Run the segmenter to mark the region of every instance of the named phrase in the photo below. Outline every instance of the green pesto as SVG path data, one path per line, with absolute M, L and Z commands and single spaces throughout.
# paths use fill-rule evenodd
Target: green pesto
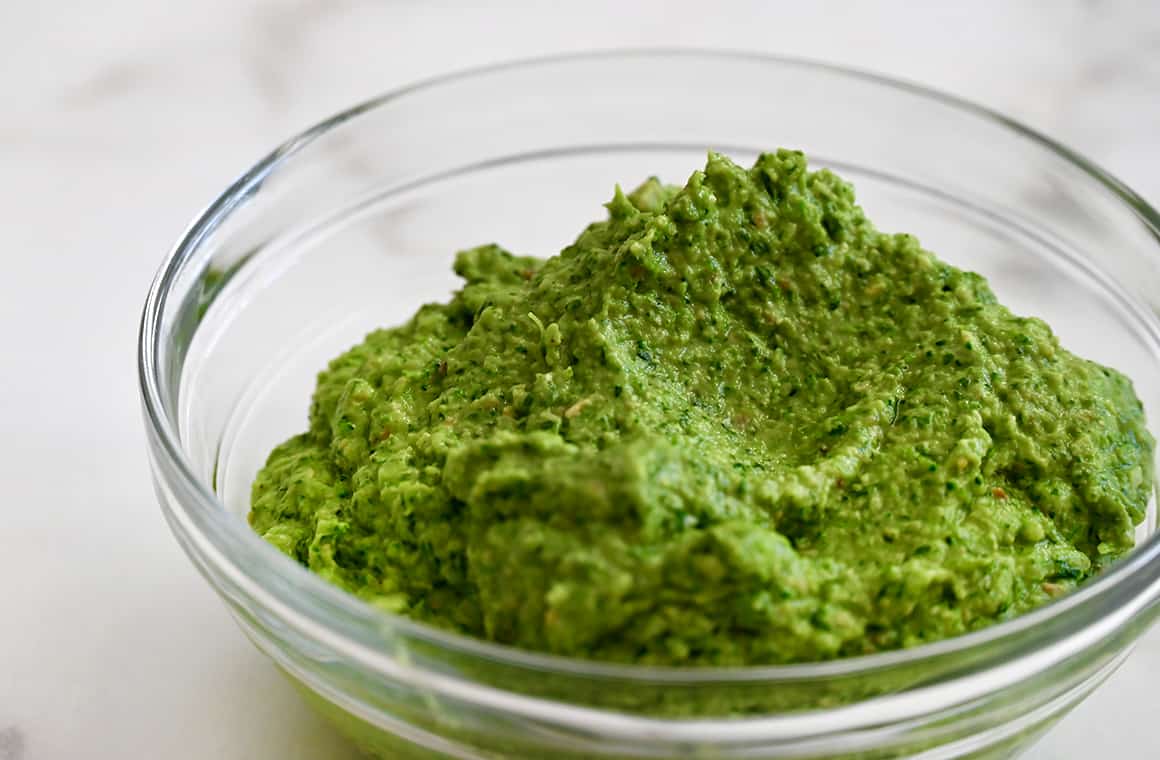
M 1063 350 L 1047 325 L 999 305 L 982 276 L 945 265 L 910 236 L 879 233 L 863 215 L 850 186 L 828 171 L 809 172 L 801 153 L 779 150 L 746 169 L 717 154 L 680 189 L 650 180 L 628 196 L 616 191 L 605 220 L 590 225 L 574 243 L 549 260 L 515 256 L 492 244 L 461 252 L 454 269 L 467 283 L 448 303 L 424 305 L 407 324 L 373 332 L 320 373 L 307 431 L 276 448 L 253 486 L 251 524 L 267 540 L 323 577 L 380 607 L 441 627 L 524 648 L 600 660 L 673 665 L 732 665 L 813 661 L 904 647 L 960 634 L 1022 613 L 1081 583 L 1131 548 L 1151 492 L 1153 440 L 1127 378 Z

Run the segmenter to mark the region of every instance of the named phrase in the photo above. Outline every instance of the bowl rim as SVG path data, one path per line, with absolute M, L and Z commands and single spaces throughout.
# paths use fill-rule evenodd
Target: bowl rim
M 834 660 L 783 665 L 719 667 L 652 666 L 601 662 L 524 650 L 440 629 L 377 609 L 330 584 L 270 546 L 227 510 L 209 485 L 199 478 L 183 449 L 176 422 L 169 416 L 164 369 L 158 360 L 165 308 L 179 274 L 217 227 L 282 164 L 323 135 L 364 114 L 414 94 L 456 82 L 523 69 L 604 60 L 677 57 L 760 64 L 812 70 L 906 92 L 999 125 L 1039 144 L 1107 189 L 1132 212 L 1160 243 L 1160 213 L 1121 181 L 1071 149 L 986 106 L 909 81 L 832 63 L 763 53 L 694 48 L 653 47 L 588 51 L 531 57 L 460 70 L 423 79 L 369 99 L 340 112 L 289 138 L 251 167 L 196 216 L 166 256 L 150 286 L 141 317 L 137 356 L 139 389 L 150 440 L 156 442 L 154 454 L 172 471 L 187 499 L 176 499 L 183 519 L 188 519 L 210 546 L 209 559 L 247 591 L 288 616 L 304 618 L 299 622 L 325 639 L 348 646 L 358 659 L 374 668 L 395 659 L 389 647 L 374 645 L 390 629 L 441 648 L 528 670 L 650 684 L 783 682 L 865 675 L 904 665 L 911 666 L 964 652 L 1011 645 L 981 662 L 997 663 L 1017 645 L 1024 651 L 1028 634 L 1122 588 L 1127 580 L 1136 580 L 1134 596 L 1118 601 L 1117 609 L 1134 601 L 1132 615 L 1149 606 L 1160 587 L 1160 530 L 1151 535 L 1124 558 L 1074 592 L 1020 616 L 966 634 L 908 648 Z M 367 621 L 366 635 L 356 638 L 306 609 L 307 599 Z M 299 599 L 281 598 L 253 578 L 255 567 L 268 577 L 291 577 Z M 1085 621 L 1069 630 L 1081 633 Z

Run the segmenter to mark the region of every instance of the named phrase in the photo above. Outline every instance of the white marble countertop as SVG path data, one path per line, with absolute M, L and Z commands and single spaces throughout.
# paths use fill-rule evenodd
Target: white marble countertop
M 101 4 L 3 3 L 0 7 L 0 250 L 4 263 L 0 284 L 0 421 L 0 760 L 54 760 L 58 758 L 344 758 L 352 755 L 308 710 L 239 632 L 170 536 L 155 503 L 147 475 L 133 361 L 138 311 L 153 270 L 190 217 L 237 173 L 281 139 L 347 104 L 423 76 L 486 62 L 554 51 L 606 47 L 690 45 L 768 51 L 846 63 L 919 81 L 990 105 L 1053 135 L 1105 166 L 1154 203 L 1160 203 L 1160 4 L 1154 2 L 1020 2 L 850 3 L 678 2 L 490 3 L 485 11 L 438 2 L 204 0 L 179 4 L 121 0 Z M 1030 752 L 1035 760 L 1100 756 L 1131 760 L 1157 757 L 1146 730 L 1160 705 L 1150 675 L 1160 670 L 1160 629 L 1147 637 L 1115 677 Z

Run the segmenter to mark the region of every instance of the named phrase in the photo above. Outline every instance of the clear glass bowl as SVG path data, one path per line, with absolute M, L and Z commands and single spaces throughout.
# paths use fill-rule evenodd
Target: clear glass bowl
M 300 134 L 248 171 L 199 217 L 163 264 L 145 305 L 138 359 L 149 444 L 159 500 L 178 540 L 250 637 L 318 706 L 363 746 L 386 757 L 727 758 L 1006 757 L 1023 747 L 1107 677 L 1155 615 L 1160 587 L 1160 545 L 1152 506 L 1136 552 L 1081 590 L 1023 617 L 973 634 L 912 649 L 819 664 L 706 670 L 616 666 L 544 656 L 480 642 L 383 614 L 323 582 L 264 543 L 246 525 L 249 483 L 272 445 L 303 429 L 315 371 L 374 327 L 402 322 L 421 302 L 445 299 L 457 285 L 449 266 L 455 250 L 495 240 L 518 252 L 551 256 L 600 214 L 616 182 L 629 186 L 652 174 L 681 183 L 712 147 L 745 162 L 775 146 L 796 147 L 853 181 L 870 216 L 882 229 L 911 232 L 947 260 L 988 276 L 1002 301 L 1051 323 L 1067 347 L 1131 375 L 1156 431 L 1160 404 L 1160 216 L 1129 190 L 1072 152 L 994 113 L 920 88 L 826 65 L 756 56 L 654 51 L 546 59 L 441 78 L 370 101 Z

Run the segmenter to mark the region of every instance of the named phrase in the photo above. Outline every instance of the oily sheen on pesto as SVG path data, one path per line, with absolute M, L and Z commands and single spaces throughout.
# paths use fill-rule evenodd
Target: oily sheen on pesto
M 424 305 L 407 324 L 373 332 L 320 373 L 306 431 L 274 449 L 253 485 L 251 524 L 268 541 L 324 578 L 386 610 L 497 642 L 574 657 L 663 665 L 741 665 L 814 661 L 905 647 L 966 632 L 1015 616 L 1073 588 L 1130 549 L 1153 485 L 1153 445 L 1140 404 L 1125 376 L 1063 350 L 1047 325 L 999 305 L 983 277 L 944 264 L 910 236 L 878 232 L 855 203 L 853 188 L 828 171 L 811 172 L 799 152 L 778 150 L 745 169 L 716 154 L 679 189 L 651 180 L 607 203 L 607 215 L 550 260 L 520 257 L 491 244 L 459 253 L 454 267 L 466 284 L 448 303 Z

